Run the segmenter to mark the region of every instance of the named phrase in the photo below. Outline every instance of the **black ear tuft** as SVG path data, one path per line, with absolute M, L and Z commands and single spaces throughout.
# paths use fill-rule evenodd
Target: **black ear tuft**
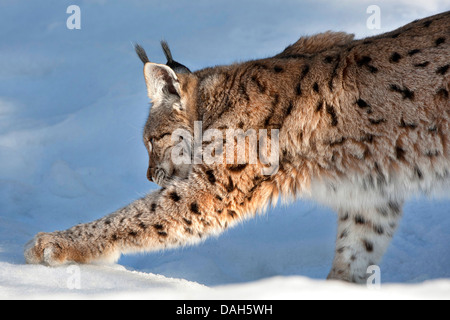
M 185 66 L 181 64 L 174 60 L 173 59 L 170 49 L 167 42 L 163 40 L 162 39 L 161 44 L 162 48 L 167 60 L 166 66 L 167 65 L 168 66 L 177 73 L 191 73 L 191 71 Z
M 149 62 L 149 60 L 145 51 L 139 44 L 135 44 L 135 51 L 144 65 L 148 62 Z
M 162 40 L 161 43 L 162 48 L 168 63 L 174 62 L 173 61 L 172 55 L 168 44 L 165 40 Z

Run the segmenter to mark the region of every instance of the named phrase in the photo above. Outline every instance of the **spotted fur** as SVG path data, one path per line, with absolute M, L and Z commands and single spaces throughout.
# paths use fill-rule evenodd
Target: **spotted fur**
M 395 31 L 366 39 L 354 40 L 352 35 L 330 32 L 300 39 L 275 57 L 189 72 L 175 73 L 170 67 L 145 61 L 144 72 L 149 95 L 153 104 L 144 132 L 144 140 L 150 154 L 149 179 L 156 178 L 163 188 L 104 218 L 63 231 L 38 234 L 28 245 L 25 252 L 26 262 L 57 265 L 71 261 L 85 263 L 101 260 L 117 260 L 121 253 L 155 250 L 196 243 L 208 235 L 216 234 L 276 202 L 279 197 L 287 200 L 299 197 L 312 198 L 333 208 L 339 213 L 335 256 L 329 278 L 357 282 L 365 282 L 367 266 L 379 263 L 398 225 L 404 201 L 412 194 L 419 192 L 429 194 L 439 187 L 450 186 L 450 105 L 449 101 L 450 79 L 450 12 L 446 13 L 413 22 Z M 260 173 L 265 164 L 199 164 L 176 166 L 168 160 L 175 143 L 170 136 L 179 127 L 194 133 L 194 121 L 203 121 L 201 130 L 239 128 L 243 130 L 269 128 L 280 130 L 280 164 L 276 174 L 266 176 Z M 147 60 L 145 53 L 140 47 L 138 54 Z

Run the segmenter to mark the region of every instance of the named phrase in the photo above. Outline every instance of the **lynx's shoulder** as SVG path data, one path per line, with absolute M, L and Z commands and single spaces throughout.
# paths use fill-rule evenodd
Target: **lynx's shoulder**
M 338 32 L 328 31 L 317 35 L 301 37 L 298 41 L 293 44 L 289 46 L 281 53 L 275 56 L 275 58 L 289 58 L 302 55 L 310 55 L 319 53 L 331 48 L 343 46 L 350 43 L 354 39 L 354 35 L 343 32 Z

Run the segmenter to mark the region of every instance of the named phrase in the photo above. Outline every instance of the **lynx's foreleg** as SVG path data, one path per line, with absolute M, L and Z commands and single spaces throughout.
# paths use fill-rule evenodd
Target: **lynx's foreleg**
M 255 210 L 250 210 L 248 204 L 249 195 L 253 195 L 259 204 L 264 204 L 265 200 L 256 194 L 264 179 L 257 178 L 251 179 L 253 170 L 249 167 L 240 172 L 228 171 L 225 166 L 219 165 L 214 170 L 201 165 L 194 169 L 189 179 L 177 181 L 166 188 L 156 191 L 118 211 L 94 222 L 75 226 L 67 230 L 50 233 L 40 233 L 26 245 L 25 256 L 27 262 L 35 264 L 39 263 L 54 266 L 69 262 L 86 263 L 105 260 L 116 261 L 122 253 L 157 250 L 197 243 L 209 235 L 217 234 Z M 239 190 L 236 184 L 238 178 L 242 186 Z

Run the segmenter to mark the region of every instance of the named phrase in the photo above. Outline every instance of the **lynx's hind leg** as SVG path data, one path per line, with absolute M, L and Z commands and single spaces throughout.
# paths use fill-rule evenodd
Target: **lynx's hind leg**
M 402 203 L 391 201 L 382 206 L 369 209 L 356 210 L 352 211 L 348 210 L 338 210 L 338 228 L 336 244 L 336 250 L 331 271 L 328 276 L 328 279 L 336 279 L 358 283 L 365 283 L 368 277 L 367 270 L 369 266 L 378 264 L 388 247 L 402 215 Z

